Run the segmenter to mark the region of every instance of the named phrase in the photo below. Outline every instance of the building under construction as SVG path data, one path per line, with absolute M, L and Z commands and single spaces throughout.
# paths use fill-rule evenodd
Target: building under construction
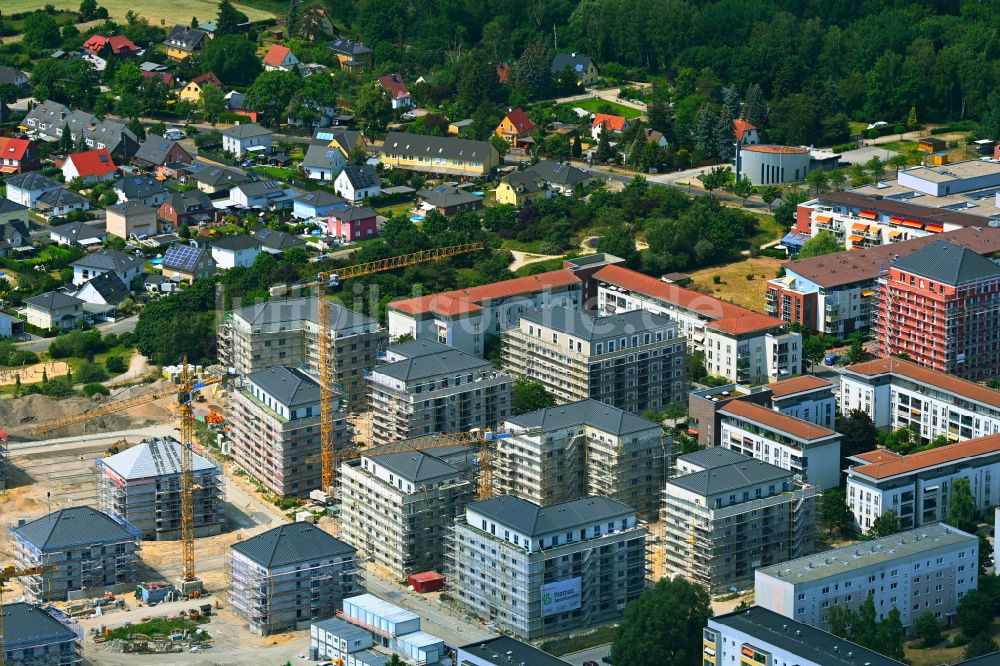
M 31 600 L 46 601 L 65 601 L 71 592 L 92 590 L 94 594 L 102 593 L 104 588 L 136 582 L 141 536 L 137 529 L 120 517 L 113 517 L 87 506 L 65 508 L 33 521 L 20 520 L 17 526 L 9 525 L 10 543 L 13 557 L 18 568 L 41 567 L 48 569 L 45 573 L 20 578 L 27 595 Z
M 179 539 L 181 535 L 181 509 L 180 444 L 172 438 L 148 439 L 115 455 L 96 460 L 99 473 L 98 498 L 100 509 L 112 516 L 123 518 L 140 531 L 144 540 L 168 540 Z M 194 533 L 196 537 L 211 536 L 221 533 L 225 525 L 223 473 L 221 467 L 205 456 L 192 453 L 193 505 Z
M 395 579 L 401 579 L 412 573 L 440 569 L 443 564 L 445 537 L 453 522 L 474 498 L 475 487 L 470 469 L 463 470 L 436 457 L 431 452 L 416 451 L 366 457 L 346 463 L 340 467 L 341 530 L 340 535 Z
M 0 438 L 0 491 L 7 487 L 9 475 L 9 468 L 8 453 L 5 439 Z
M 246 622 L 253 633 L 265 635 L 288 629 L 307 628 L 312 620 L 334 617 L 342 599 L 361 593 L 360 564 L 355 548 L 306 521 L 283 525 L 233 545 L 226 558 L 227 591 L 226 599 L 231 611 Z
M 5 659 L 0 661 L 10 666 L 76 666 L 83 663 L 82 654 L 82 631 L 78 624 L 68 626 L 46 609 L 36 605 L 19 602 L 3 605 L 1 609 L 3 623 L 2 647 Z

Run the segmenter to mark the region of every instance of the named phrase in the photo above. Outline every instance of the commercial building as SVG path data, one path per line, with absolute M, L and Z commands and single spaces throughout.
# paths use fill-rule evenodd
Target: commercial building
M 377 366 L 366 375 L 371 396 L 372 434 L 374 441 L 383 444 L 440 433 L 458 433 L 478 429 L 495 429 L 511 412 L 511 377 L 496 371 L 488 361 L 455 349 L 446 351 L 426 353 L 416 351 L 414 356 Z
M 669 574 L 682 576 L 705 587 L 712 595 L 752 587 L 755 568 L 788 561 L 812 552 L 814 537 L 814 501 L 817 495 L 815 487 L 802 485 L 795 480 L 791 472 L 733 451 L 725 454 L 710 448 L 700 452 L 678 457 L 677 466 L 680 474 L 666 481 L 664 495 L 664 524 L 663 553 L 665 568 Z
M 144 540 L 167 540 L 180 538 L 181 529 L 180 444 L 171 437 L 144 440 L 138 444 L 112 456 L 98 459 L 97 466 L 100 474 L 98 486 L 99 509 L 113 517 L 126 520 L 140 532 Z M 220 534 L 225 524 L 223 472 L 221 467 L 204 455 L 192 453 L 193 509 L 194 533 L 196 537 L 210 536 Z
M 474 496 L 476 488 L 470 473 L 433 456 L 434 450 L 398 453 L 368 457 L 346 462 L 340 468 L 341 537 L 356 547 L 378 567 L 396 580 L 406 578 L 409 574 L 441 569 L 444 563 L 446 533 Z
M 22 602 L 3 605 L 1 609 L 4 631 L 2 645 L 4 663 L 13 666 L 76 666 L 82 663 L 82 631 L 77 624 L 72 629 L 61 621 L 48 610 L 39 606 Z
M 830 608 L 838 605 L 856 611 L 871 594 L 879 620 L 884 620 L 893 607 L 898 609 L 903 626 L 910 629 L 921 615 L 931 613 L 940 624 L 952 624 L 960 601 L 966 593 L 977 588 L 979 538 L 942 523 L 938 523 L 884 537 L 846 546 L 760 569 L 755 572 L 755 604 L 791 619 L 826 630 L 830 629 L 827 619 Z
M 967 248 L 938 240 L 891 264 L 879 280 L 878 299 L 873 322 L 873 335 L 880 357 L 903 355 L 924 366 L 971 380 L 983 380 L 1000 376 L 1000 266 Z
M 250 630 L 262 636 L 283 630 L 301 628 L 313 620 L 333 617 L 342 599 L 359 593 L 361 589 L 359 560 L 355 548 L 307 522 L 298 522 L 282 525 L 232 545 L 226 559 L 227 588 L 226 601 L 232 613 L 248 623 Z
M 737 400 L 759 404 L 784 414 L 830 429 L 834 428 L 837 411 L 837 402 L 833 390 L 833 384 L 827 380 L 811 375 L 803 375 L 761 386 L 746 386 L 738 384 L 730 384 L 693 391 L 689 394 L 688 409 L 690 414 L 688 433 L 697 437 L 701 446 L 721 446 L 722 409 L 731 401 Z
M 1000 485 L 990 483 L 1000 472 L 1000 435 L 992 435 L 903 456 L 881 449 L 851 457 L 857 464 L 847 469 L 847 501 L 857 525 L 866 533 L 876 518 L 892 510 L 897 515 L 902 529 L 910 529 L 948 519 L 951 489 L 958 478 L 968 479 L 977 510 L 981 512 L 1000 503 Z
M 223 363 L 242 375 L 278 365 L 301 366 L 314 373 L 319 369 L 319 331 L 318 302 L 315 296 L 265 302 L 240 308 L 228 313 L 218 332 L 219 355 Z M 335 385 L 342 392 L 341 401 L 351 411 L 367 410 L 368 396 L 364 373 L 376 365 L 378 351 L 386 344 L 386 332 L 375 319 L 331 301 L 329 305 L 330 316 L 328 354 L 330 374 Z
M 738 383 L 765 383 L 800 374 L 802 362 L 802 342 L 800 334 L 788 331 L 786 323 L 779 319 L 766 315 L 614 265 L 609 265 L 596 272 L 593 277 L 597 282 L 597 306 L 599 314 L 608 315 L 637 310 L 644 310 L 669 317 L 678 323 L 678 334 L 686 339 L 689 351 L 704 352 L 707 372 L 712 375 L 721 376 Z
M 684 400 L 688 383 L 686 346 L 677 333 L 677 323 L 668 317 L 640 310 L 602 317 L 593 317 L 573 308 L 557 306 L 526 311 L 516 326 L 503 333 L 503 365 L 512 375 L 539 382 L 561 402 L 591 398 L 633 413 L 659 409 Z
M 564 269 L 470 288 L 407 299 L 390 303 L 387 308 L 389 335 L 393 340 L 407 333 L 417 339 L 427 339 L 442 342 L 467 353 L 483 356 L 486 339 L 516 325 L 521 315 L 528 310 L 561 305 L 573 309 L 581 307 L 581 279 L 571 271 Z
M 840 380 L 839 402 L 843 413 L 859 410 L 864 411 L 879 429 L 891 431 L 907 428 L 915 431 L 923 442 L 944 435 L 951 443 L 1000 433 L 1000 392 L 973 382 L 927 368 L 899 358 L 889 357 L 847 366 L 843 369 Z
M 667 462 L 672 453 L 673 441 L 663 435 L 660 424 L 593 400 L 583 400 L 507 418 L 501 429 L 508 436 L 497 440 L 493 458 L 494 480 L 498 492 L 519 497 L 540 506 L 549 506 L 589 496 L 606 496 L 628 505 L 644 516 L 655 518 L 659 510 L 659 493 L 665 477 Z
M 389 132 L 383 144 L 381 154 L 381 163 L 389 168 L 397 168 L 445 176 L 462 176 L 472 178 L 482 178 L 491 174 L 501 163 L 498 151 L 490 142 L 465 139 L 454 137 L 441 137 L 395 132 Z
M 737 179 L 747 178 L 754 186 L 789 183 L 803 180 L 810 171 L 810 151 L 808 147 L 759 144 L 747 144 L 738 146 L 736 159 L 737 165 Z
M 544 507 L 507 494 L 469 505 L 463 518 L 455 523 L 452 556 L 452 579 L 462 608 L 497 625 L 501 631 L 526 640 L 583 628 L 590 628 L 620 620 L 627 604 L 641 595 L 645 587 L 645 530 L 630 507 L 607 497 L 587 497 Z
M 274 366 L 245 375 L 243 386 L 231 394 L 229 420 L 230 453 L 235 463 L 250 476 L 279 497 L 306 497 L 311 491 L 321 487 L 320 387 L 317 380 L 302 370 L 285 366 Z M 346 421 L 346 412 L 340 410 L 339 395 L 333 394 L 333 441 L 336 449 L 346 448 L 350 441 L 351 430 Z
M 719 410 L 721 418 L 720 445 L 792 472 L 798 481 L 816 486 L 823 490 L 837 488 L 840 484 L 840 464 L 841 434 L 826 428 L 779 412 L 753 402 L 733 400 Z
M 789 619 L 782 615 L 758 606 L 753 606 L 748 609 L 717 616 L 709 620 L 703 635 L 703 666 L 738 664 L 742 666 L 780 666 L 791 664 L 798 666 L 902 666 L 900 662 L 811 626 Z
M 565 666 L 570 663 L 542 651 L 530 645 L 507 636 L 500 636 L 458 647 L 456 661 L 459 666 L 508 666 L 512 664 L 538 666 Z
M 969 226 L 938 234 L 933 234 L 871 247 L 787 262 L 784 264 L 785 276 L 769 280 L 765 297 L 765 312 L 786 322 L 802 324 L 814 332 L 843 337 L 855 331 L 867 331 L 871 326 L 878 281 L 884 269 L 895 259 L 905 257 L 939 239 L 956 244 L 995 259 L 1000 250 L 1000 229 L 985 226 L 979 227 Z
M 76 591 L 93 591 L 87 596 L 95 596 L 108 587 L 134 583 L 137 579 L 138 553 L 142 534 L 124 519 L 112 517 L 88 506 L 78 506 L 63 509 L 31 521 L 19 519 L 17 525 L 9 527 L 10 545 L 13 558 L 19 568 L 45 566 L 49 571 L 19 579 L 29 599 L 41 601 L 65 601 Z

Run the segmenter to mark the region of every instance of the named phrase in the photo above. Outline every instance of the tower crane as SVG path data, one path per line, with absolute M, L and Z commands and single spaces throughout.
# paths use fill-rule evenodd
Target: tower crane
M 319 272 L 315 279 L 291 285 L 281 284 L 272 286 L 269 291 L 271 296 L 283 296 L 300 289 L 315 289 L 321 292 L 337 287 L 344 280 L 431 261 L 437 261 L 457 255 L 484 249 L 484 244 L 478 242 L 459 245 L 442 247 L 348 266 L 332 271 Z M 318 300 L 319 351 L 318 355 L 321 410 L 322 490 L 332 494 L 337 459 L 334 452 L 333 413 L 333 381 L 330 369 L 328 342 L 330 331 L 330 303 L 320 292 Z
M 18 578 L 42 574 L 52 570 L 49 567 L 37 566 L 18 568 L 14 565 L 8 565 L 0 568 L 0 666 L 4 666 L 6 662 L 5 656 L 6 652 L 5 638 L 3 619 L 3 593 L 6 591 L 5 586 L 6 581 Z

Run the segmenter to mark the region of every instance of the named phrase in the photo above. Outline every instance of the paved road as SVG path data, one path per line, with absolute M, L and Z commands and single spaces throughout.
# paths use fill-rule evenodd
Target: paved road
M 710 170 L 719 165 L 714 165 L 662 174 L 638 174 L 650 182 L 674 187 L 684 190 L 687 194 L 698 197 L 712 195 L 724 203 L 736 204 L 740 207 L 751 208 L 766 208 L 764 203 L 752 200 L 745 201 L 739 197 L 720 191 L 709 192 L 696 186 L 697 176 Z M 572 162 L 573 165 L 599 178 L 615 180 L 625 183 L 631 182 L 636 175 L 628 173 L 609 172 L 605 166 L 592 166 L 582 162 Z
M 602 658 L 610 655 L 611 644 L 609 643 L 566 655 L 562 655 L 560 658 L 576 666 L 581 666 L 588 661 L 593 661 L 603 666 Z
M 98 324 L 94 327 L 103 334 L 114 333 L 117 335 L 122 333 L 135 331 L 134 330 L 138 320 L 138 315 L 134 315 L 112 322 L 107 322 Z M 30 341 L 18 343 L 18 346 L 26 350 L 36 352 L 42 352 L 47 351 L 55 338 L 44 338 L 32 335 Z

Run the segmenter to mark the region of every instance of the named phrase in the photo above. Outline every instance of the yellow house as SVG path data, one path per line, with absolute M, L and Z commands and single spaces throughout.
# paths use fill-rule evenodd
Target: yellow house
M 551 197 L 552 193 L 541 178 L 529 171 L 511 173 L 502 178 L 495 192 L 496 201 L 501 204 L 509 204 L 519 208 L 534 201 Z
M 200 101 L 202 91 L 202 87 L 206 84 L 211 84 L 221 88 L 223 83 L 211 72 L 207 72 L 193 79 L 181 89 L 178 95 L 180 100 L 195 103 Z
M 196 51 L 202 49 L 209 38 L 206 31 L 196 28 L 191 28 L 181 25 L 175 25 L 165 41 L 166 51 L 168 58 L 179 61 L 183 60 Z
M 382 163 L 389 167 L 434 174 L 476 178 L 484 177 L 492 173 L 500 164 L 500 154 L 491 143 L 450 137 L 439 137 L 396 132 L 390 132 L 383 143 L 381 159 Z
M 506 114 L 496 129 L 495 134 L 512 146 L 516 147 L 525 140 L 530 138 L 535 127 L 534 123 L 530 120 L 525 112 L 519 108 L 510 111 Z
M 346 69 L 361 70 L 373 68 L 373 51 L 362 43 L 354 40 L 339 38 L 328 43 L 327 45 L 335 54 L 339 63 L 341 68 Z

